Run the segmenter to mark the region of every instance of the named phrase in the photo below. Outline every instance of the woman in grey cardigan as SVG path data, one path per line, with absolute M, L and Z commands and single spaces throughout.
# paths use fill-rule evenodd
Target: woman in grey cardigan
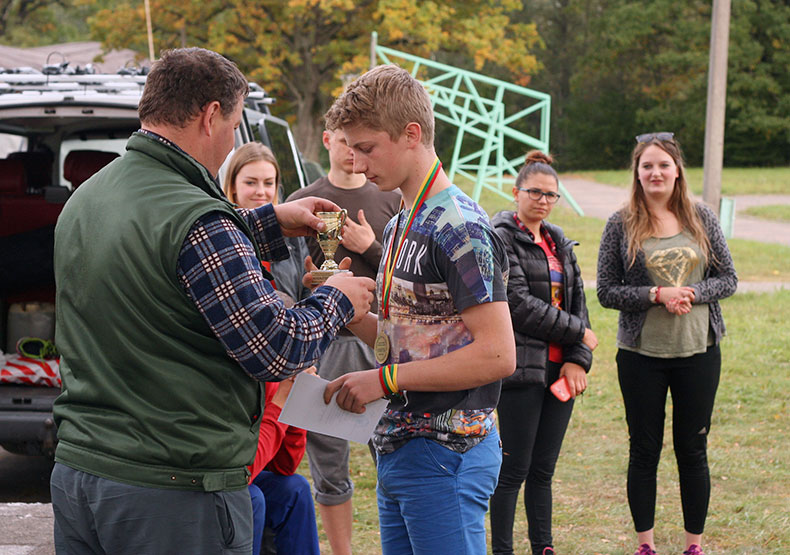
M 601 239 L 598 262 L 597 293 L 602 306 L 620 310 L 617 359 L 618 374 L 630 436 L 627 493 L 639 545 L 636 555 L 655 555 L 654 520 L 656 493 L 656 473 L 662 445 L 667 389 L 671 391 L 673 402 L 673 441 L 678 466 L 685 533 L 685 555 L 703 555 L 700 545 L 710 494 L 710 480 L 706 451 L 708 434 L 721 365 L 719 343 L 726 332 L 718 300 L 734 294 L 738 283 L 732 259 L 716 216 L 706 205 L 692 201 L 686 184 L 681 150 L 672 133 L 650 133 L 638 136 L 632 157 L 633 181 L 629 203 L 609 219 Z

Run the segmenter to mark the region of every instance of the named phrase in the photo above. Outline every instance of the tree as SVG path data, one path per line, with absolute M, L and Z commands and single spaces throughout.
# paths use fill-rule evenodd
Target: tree
M 728 80 L 728 92 L 724 151 L 725 163 L 732 165 L 771 165 L 790 164 L 790 75 L 787 70 L 790 65 L 790 1 L 752 0 L 733 3 Z
M 86 34 L 88 29 L 84 26 L 84 18 L 72 17 L 74 10 L 69 0 L 0 0 L 0 42 L 18 47 L 44 45 L 71 40 L 75 40 L 79 33 Z
M 512 23 L 508 15 L 522 7 L 519 0 L 467 0 L 463 1 L 377 0 L 188 0 L 174 6 L 162 0 L 151 0 L 155 41 L 159 49 L 183 45 L 202 46 L 221 52 L 238 63 L 242 70 L 278 98 L 277 110 L 295 114 L 294 134 L 306 158 L 316 160 L 320 149 L 321 117 L 342 87 L 343 81 L 363 71 L 368 66 L 370 33 L 377 29 L 382 43 L 422 56 L 439 56 L 449 53 L 462 55 L 469 68 L 479 70 L 496 66 L 507 68 L 515 81 L 525 83 L 538 66 L 530 50 L 538 39 L 534 25 Z M 92 30 L 106 48 L 131 48 L 145 53 L 144 16 L 142 3 L 118 2 L 99 11 L 91 21 Z M 119 18 L 127 23 L 118 26 Z
M 538 58 L 544 68 L 535 76 L 534 85 L 553 95 L 552 147 L 565 168 L 622 167 L 628 163 L 634 135 L 649 129 L 671 129 L 684 139 L 684 144 L 699 142 L 701 154 L 703 132 L 708 35 L 705 25 L 709 20 L 709 2 L 691 0 L 682 3 L 669 0 L 638 2 L 623 0 L 558 0 L 540 2 L 540 8 L 531 12 L 548 47 L 538 52 Z
M 675 2 L 671 0 L 654 0 L 646 4 L 627 2 L 607 11 L 600 22 L 601 28 L 610 39 L 585 58 L 593 73 L 613 77 L 621 89 L 624 112 L 633 114 L 632 122 L 623 122 L 620 139 L 614 142 L 620 152 L 630 152 L 633 146 L 633 136 L 641 132 L 664 130 L 674 131 L 681 142 L 690 164 L 701 165 L 704 146 L 704 135 L 711 4 L 705 0 L 689 0 L 685 2 Z M 627 155 L 619 163 L 623 165 L 629 162 Z
M 552 147 L 565 167 L 622 167 L 628 164 L 635 134 L 653 130 L 673 130 L 682 142 L 689 164 L 701 166 L 703 156 L 711 9 L 710 0 L 649 0 L 641 3 L 627 0 L 533 0 L 520 19 L 536 23 L 547 48 L 536 52 L 542 68 L 534 77 L 533 86 L 553 96 Z M 746 0 L 734 3 L 731 22 L 725 138 L 725 165 L 784 164 L 790 162 L 790 76 L 787 71 L 790 59 L 790 7 L 788 0 Z
M 541 44 L 535 51 L 540 67 L 530 83 L 531 87 L 551 95 L 551 139 L 552 151 L 558 153 L 558 168 L 578 167 L 581 153 L 570 151 L 579 141 L 579 132 L 587 130 L 606 133 L 603 123 L 611 120 L 611 115 L 603 115 L 600 123 L 579 129 L 572 124 L 580 120 L 592 124 L 591 118 L 606 113 L 600 106 L 588 110 L 575 100 L 580 97 L 572 88 L 574 75 L 583 70 L 580 66 L 584 55 L 588 53 L 594 38 L 592 24 L 608 4 L 602 0 L 533 0 L 525 3 L 524 10 L 516 17 L 518 21 L 534 24 L 540 32 Z

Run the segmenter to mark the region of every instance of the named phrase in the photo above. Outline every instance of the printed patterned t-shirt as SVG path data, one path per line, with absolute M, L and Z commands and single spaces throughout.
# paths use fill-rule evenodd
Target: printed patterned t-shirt
M 385 321 L 380 309 L 378 330 L 388 335 L 391 347 L 388 363 L 436 358 L 469 344 L 473 338 L 459 315 L 466 308 L 487 302 L 506 301 L 507 258 L 504 247 L 492 228 L 486 213 L 457 187 L 452 186 L 427 199 L 416 215 L 396 264 L 389 302 L 389 318 Z M 374 432 L 373 443 L 380 453 L 390 453 L 413 437 L 427 437 L 459 452 L 465 452 L 483 439 L 494 424 L 494 409 L 498 401 L 500 382 L 478 388 L 459 392 L 404 392 L 405 403 L 391 402 Z M 396 223 L 400 221 L 395 241 L 399 241 L 408 217 L 408 210 L 403 210 L 387 225 L 383 241 L 384 249 L 377 280 L 378 297 L 382 300 L 384 270 Z

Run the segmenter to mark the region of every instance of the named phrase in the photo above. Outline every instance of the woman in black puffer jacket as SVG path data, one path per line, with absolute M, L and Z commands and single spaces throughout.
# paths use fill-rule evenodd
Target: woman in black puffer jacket
M 566 238 L 561 228 L 544 221 L 559 198 L 557 174 L 551 166 L 552 158 L 539 151 L 530 151 L 517 178 L 513 191 L 518 210 L 499 212 L 493 220 L 496 231 L 507 247 L 510 269 L 508 284 L 508 298 L 517 347 L 517 366 L 513 375 L 505 379 L 498 407 L 499 428 L 502 441 L 503 459 L 498 484 L 490 505 L 493 554 L 513 554 L 513 525 L 519 490 L 525 480 L 525 502 L 532 553 L 546 555 L 554 553 L 551 529 L 552 496 L 551 482 L 564 435 L 571 415 L 574 397 L 587 389 L 586 375 L 592 364 L 592 352 L 598 342 L 590 327 L 581 275 L 573 250 L 574 242 Z M 551 393 L 549 386 L 564 376 L 571 399 L 563 403 Z

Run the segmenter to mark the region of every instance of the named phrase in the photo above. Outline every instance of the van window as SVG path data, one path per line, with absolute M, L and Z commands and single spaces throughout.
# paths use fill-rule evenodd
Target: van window
M 66 185 L 67 183 L 65 179 L 63 170 L 66 157 L 71 150 L 92 150 L 108 152 L 115 152 L 122 156 L 125 152 L 125 147 L 128 141 L 128 137 L 123 138 L 89 139 L 66 139 L 61 144 L 60 150 L 59 173 L 59 184 Z
M 0 159 L 5 158 L 11 153 L 28 149 L 27 148 L 27 141 L 26 137 L 22 136 L 4 133 L 0 133 Z

